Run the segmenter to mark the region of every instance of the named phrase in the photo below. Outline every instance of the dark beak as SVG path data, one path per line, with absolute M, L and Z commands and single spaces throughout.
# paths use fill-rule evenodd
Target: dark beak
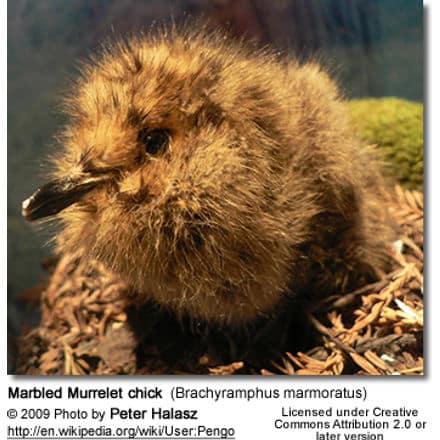
M 26 220 L 31 221 L 37 220 L 45 217 L 54 215 L 81 199 L 86 194 L 108 179 L 108 176 L 103 175 L 97 176 L 83 176 L 77 177 L 69 177 L 56 179 L 44 185 L 22 203 L 22 214 Z

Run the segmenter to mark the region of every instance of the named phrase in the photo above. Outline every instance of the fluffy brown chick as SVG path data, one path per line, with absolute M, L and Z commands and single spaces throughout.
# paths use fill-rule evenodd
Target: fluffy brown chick
M 53 180 L 23 203 L 23 215 L 30 220 L 56 214 L 63 227 L 57 239 L 60 252 L 82 252 L 85 258 L 96 258 L 126 278 L 142 300 L 150 299 L 177 312 L 214 323 L 240 325 L 273 312 L 284 295 L 312 294 L 351 287 L 383 266 L 390 235 L 381 204 L 382 181 L 375 157 L 354 138 L 338 88 L 318 64 L 300 64 L 294 59 L 233 41 L 218 33 L 170 30 L 159 35 L 141 36 L 111 45 L 86 65 L 66 102 L 69 122 L 60 137 L 64 149 L 54 160 Z

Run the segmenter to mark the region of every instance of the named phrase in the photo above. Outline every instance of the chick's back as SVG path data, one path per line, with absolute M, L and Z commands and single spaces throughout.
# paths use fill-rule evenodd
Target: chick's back
M 181 314 L 188 314 L 198 319 L 239 325 L 275 311 L 283 296 L 330 292 L 336 289 L 347 289 L 384 267 L 386 250 L 391 236 L 382 204 L 383 182 L 373 153 L 361 145 L 353 134 L 345 113 L 345 105 L 335 84 L 318 64 L 299 63 L 288 57 L 233 41 L 223 35 L 174 30 L 135 38 L 110 46 L 87 64 L 66 101 L 69 123 L 59 137 L 65 148 L 54 160 L 56 178 L 87 173 L 91 170 L 113 170 L 111 178 L 59 213 L 63 228 L 57 239 L 60 252 L 80 251 L 86 257 L 97 258 L 127 279 L 141 300 L 150 299 Z M 158 130 L 168 136 L 166 144 L 156 150 L 147 149 L 145 140 Z

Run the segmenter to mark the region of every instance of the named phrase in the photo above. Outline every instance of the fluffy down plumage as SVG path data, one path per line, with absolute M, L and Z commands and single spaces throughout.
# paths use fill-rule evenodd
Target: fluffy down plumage
M 283 296 L 308 295 L 352 287 L 360 280 L 371 276 L 385 264 L 385 251 L 391 236 L 382 205 L 382 178 L 373 153 L 360 145 L 347 121 L 345 105 L 335 84 L 318 64 L 301 64 L 293 59 L 232 40 L 219 33 L 171 30 L 154 35 L 142 35 L 110 46 L 85 65 L 66 102 L 69 122 L 59 137 L 64 149 L 54 158 L 54 179 L 74 181 L 97 177 L 99 184 L 85 190 L 57 214 L 63 227 L 57 238 L 59 251 L 81 251 L 85 258 L 97 258 L 129 281 L 140 301 L 150 299 L 181 314 L 216 323 L 241 325 L 275 311 Z

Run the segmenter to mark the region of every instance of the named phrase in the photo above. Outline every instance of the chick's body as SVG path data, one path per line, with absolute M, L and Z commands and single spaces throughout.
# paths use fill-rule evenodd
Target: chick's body
M 156 37 L 140 37 L 112 46 L 86 66 L 66 104 L 70 120 L 61 137 L 65 149 L 56 159 L 56 179 L 81 179 L 105 175 L 105 179 L 59 213 L 63 228 L 57 240 L 61 251 L 82 250 L 85 256 L 97 258 L 127 279 L 142 300 L 151 299 L 180 313 L 219 323 L 241 324 L 273 311 L 283 295 L 333 289 L 354 284 L 359 276 L 371 274 L 374 268 L 382 265 L 388 231 L 378 206 L 381 189 L 381 178 L 370 152 L 360 146 L 353 136 L 345 115 L 345 106 L 335 85 L 317 64 L 303 64 L 266 52 L 257 51 L 218 35 L 176 31 Z M 158 148 L 147 148 L 152 137 Z

